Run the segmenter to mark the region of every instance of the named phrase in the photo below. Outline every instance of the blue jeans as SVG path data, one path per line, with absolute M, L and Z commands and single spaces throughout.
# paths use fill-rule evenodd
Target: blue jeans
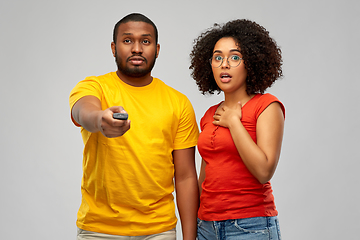
M 239 219 L 232 220 L 216 221 L 205 221 L 198 219 L 197 236 L 198 240 L 275 240 L 281 240 L 280 230 L 278 220 L 276 216 L 274 217 L 259 217 Z

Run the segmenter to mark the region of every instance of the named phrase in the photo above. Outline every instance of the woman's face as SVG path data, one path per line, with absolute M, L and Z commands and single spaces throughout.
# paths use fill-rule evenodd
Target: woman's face
M 212 69 L 215 81 L 219 87 L 224 93 L 228 93 L 236 91 L 242 90 L 246 91 L 246 83 L 247 71 L 241 54 L 240 49 L 237 45 L 234 39 L 230 37 L 226 37 L 220 39 L 215 45 L 213 50 L 212 65 Z

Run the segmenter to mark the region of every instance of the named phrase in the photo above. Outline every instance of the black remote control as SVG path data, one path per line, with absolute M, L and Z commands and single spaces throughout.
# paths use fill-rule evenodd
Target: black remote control
M 128 114 L 126 113 L 113 113 L 113 117 L 114 119 L 123 120 L 127 120 L 128 118 Z

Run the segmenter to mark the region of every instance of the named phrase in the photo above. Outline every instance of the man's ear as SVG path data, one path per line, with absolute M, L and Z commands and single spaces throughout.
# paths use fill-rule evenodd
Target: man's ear
M 114 57 L 116 57 L 115 52 L 116 54 L 116 46 L 114 42 L 111 42 L 111 46 L 112 52 Z
M 156 55 L 156 59 L 158 57 L 160 49 L 160 44 L 157 44 L 157 48 L 156 52 L 157 50 Z

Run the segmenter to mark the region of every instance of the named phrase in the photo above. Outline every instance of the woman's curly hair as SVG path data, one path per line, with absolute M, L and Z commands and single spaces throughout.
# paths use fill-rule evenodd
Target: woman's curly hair
M 221 92 L 221 90 L 217 85 L 214 78 L 209 60 L 212 56 L 214 47 L 218 40 L 225 37 L 230 37 L 234 39 L 240 49 L 247 73 L 246 85 L 247 94 L 263 93 L 269 87 L 282 75 L 282 62 L 281 51 L 274 40 L 269 36 L 269 32 L 263 27 L 252 21 L 244 19 L 230 21 L 224 25 L 214 24 L 214 27 L 201 34 L 198 38 L 194 40 L 194 44 L 192 52 L 190 53 L 191 63 L 190 68 L 192 71 L 191 75 L 197 83 L 199 89 L 203 94 L 207 93 L 212 94 L 216 91 Z

